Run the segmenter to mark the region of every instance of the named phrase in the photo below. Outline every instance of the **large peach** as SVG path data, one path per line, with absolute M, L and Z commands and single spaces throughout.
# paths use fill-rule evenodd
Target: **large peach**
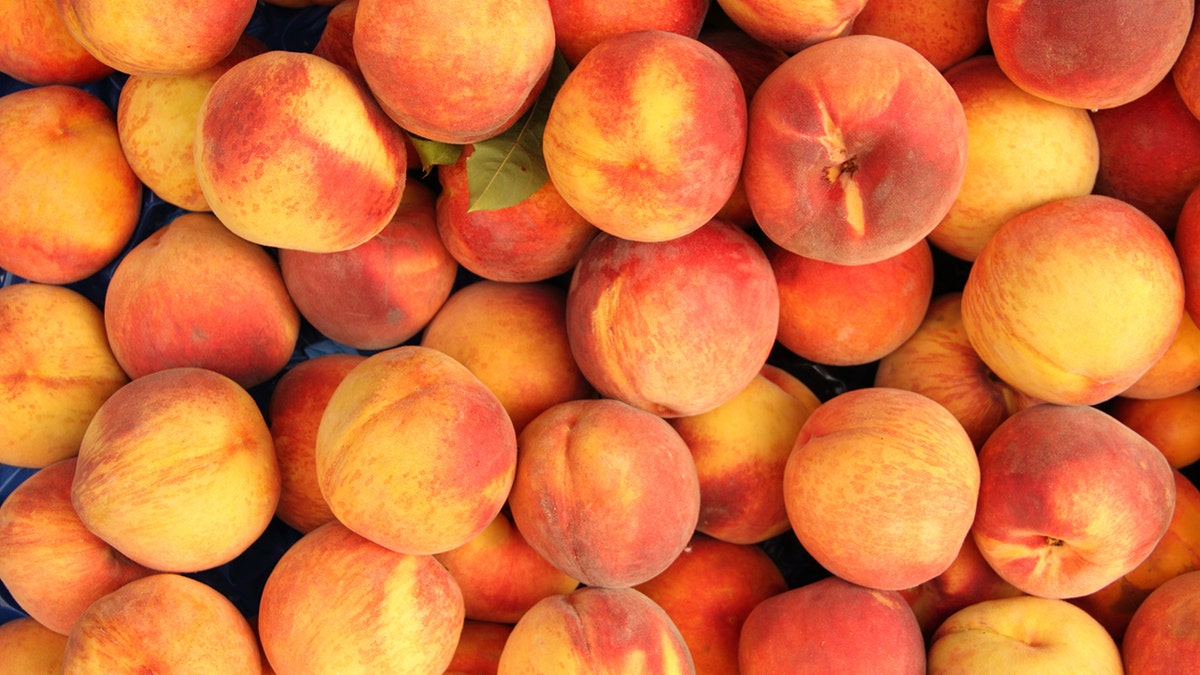
M 638 30 L 663 30 L 693 38 L 697 37 L 709 12 L 710 0 L 637 0 L 618 3 L 598 3 L 587 0 L 549 0 L 554 29 L 556 47 L 573 67 L 594 47 L 608 37 Z
M 1128 675 L 1186 673 L 1191 671 L 1200 659 L 1200 625 L 1194 620 L 1200 605 L 1200 571 L 1194 571 L 1179 576 L 1161 585 L 1145 599 L 1131 619 L 1122 642 L 1124 672 Z
M 532 420 L 520 434 L 520 462 L 508 502 L 514 522 L 530 546 L 563 572 L 589 586 L 626 587 L 641 583 L 664 571 L 686 546 L 696 527 L 701 496 L 695 466 L 685 442 L 666 421 L 648 412 L 611 399 L 588 399 L 557 404 Z
M 776 338 L 779 319 L 779 292 L 769 261 L 759 244 L 740 228 L 724 221 L 714 220 L 689 235 L 665 242 L 635 242 L 604 233 L 594 238 L 573 273 L 568 291 L 566 318 L 571 349 L 583 374 L 601 394 L 667 417 L 700 414 L 729 400 L 748 385 L 766 362 Z
M 1148 440 L 1161 451 L 1173 468 L 1187 467 L 1200 459 L 1200 389 L 1192 389 L 1176 395 L 1159 399 L 1135 399 L 1119 395 L 1110 401 L 1108 411 L 1118 420 Z
M 923 239 L 947 213 L 962 183 L 967 161 L 967 128 L 963 107 L 947 81 L 923 56 L 903 43 L 873 35 L 853 35 L 826 41 L 795 54 L 766 78 L 751 101 L 743 180 L 755 219 L 769 239 L 797 255 L 845 265 L 871 263 L 900 254 Z
M 54 0 L 21 0 L 0 5 L 0 72 L 20 81 L 36 86 L 55 84 L 84 84 L 96 81 L 114 72 L 112 68 L 97 59 L 80 44 L 69 32 Z
M 925 57 L 940 71 L 944 71 L 976 54 L 987 42 L 986 8 L 989 0 L 870 0 L 862 8 L 851 25 L 851 33 L 876 35 L 893 39 L 911 46 Z
M 401 130 L 385 115 L 365 86 L 342 67 L 309 53 L 274 50 L 245 59 L 232 67 L 212 85 L 200 109 L 196 123 L 195 160 L 197 178 L 211 210 L 233 232 L 253 242 L 269 246 L 319 252 L 344 250 L 364 243 L 388 225 L 400 202 L 406 180 L 407 156 Z
M 1169 348 L 1183 316 L 1184 288 L 1178 259 L 1165 233 L 1152 219 L 1128 204 L 1106 196 L 1089 195 L 1056 200 L 1022 213 L 1003 224 L 983 248 L 971 268 L 963 290 L 961 315 L 969 341 L 986 364 L 1004 381 L 1027 394 L 1051 403 L 1091 405 L 1111 398 L 1135 383 Z
M 67 637 L 49 629 L 28 617 L 19 617 L 0 625 L 0 653 L 5 654 L 5 667 L 17 675 L 54 675 L 61 672 Z
M 795 53 L 821 42 L 842 36 L 848 33 L 855 18 L 867 4 L 867 0 L 818 0 L 802 3 L 790 2 L 786 0 L 716 0 L 718 4 L 728 18 L 739 28 L 760 42 L 789 53 Z
M 352 530 L 374 542 L 397 551 L 416 554 L 440 553 L 462 545 L 481 532 L 496 517 L 508 496 L 516 469 L 516 436 L 513 425 L 496 396 L 464 366 L 446 354 L 423 346 L 401 346 L 373 354 L 345 375 L 327 403 L 318 428 L 315 448 L 318 483 L 335 517 Z
M 607 234 L 638 241 L 662 241 L 683 236 L 703 226 L 725 205 L 737 185 L 745 149 L 747 106 L 737 73 L 718 53 L 696 39 L 661 30 L 645 30 L 613 36 L 593 48 L 565 79 L 552 102 L 542 139 L 548 175 L 564 200 L 589 222 Z

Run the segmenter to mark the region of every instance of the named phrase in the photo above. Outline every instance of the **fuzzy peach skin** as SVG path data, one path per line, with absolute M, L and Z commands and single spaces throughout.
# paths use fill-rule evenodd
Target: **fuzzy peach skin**
M 945 407 L 920 394 L 900 389 L 869 387 L 849 391 L 828 400 L 812 412 L 801 429 L 784 471 L 785 502 L 792 529 L 803 546 L 822 567 L 850 582 L 884 590 L 898 590 L 917 585 L 938 576 L 952 564 L 968 534 L 975 514 L 980 477 L 975 449 L 962 426 Z
M 1200 117 L 1200 30 L 1196 29 L 1200 21 L 1200 13 L 1195 13 L 1190 31 L 1182 49 L 1172 68 L 1170 76 L 1173 80 L 1176 88 L 1185 104 L 1193 113 Z
M 38 470 L 13 490 L 0 506 L 0 581 L 25 613 L 50 630 L 66 635 L 73 624 L 91 603 L 128 582 L 153 572 L 127 558 L 87 529 L 71 504 L 71 484 L 75 475 L 76 459 L 68 458 Z
M 67 637 L 49 629 L 28 617 L 18 617 L 0 625 L 0 653 L 5 654 L 5 667 L 15 674 L 22 675 L 53 675 L 61 672 Z
M 1035 95 L 1067 106 L 1092 110 L 1114 107 L 1138 98 L 1167 76 L 1183 47 L 1192 23 L 1194 8 L 1192 0 L 1118 0 L 1098 4 L 1084 0 L 992 0 L 986 9 L 989 42 L 1000 66 L 1018 86 Z
M 579 582 L 556 568 L 529 545 L 506 513 L 501 512 L 483 531 L 461 546 L 434 556 L 451 573 L 462 591 L 466 618 L 477 621 L 513 624 L 535 603 L 548 596 L 569 593 L 579 586 Z
M 509 624 L 475 621 L 468 619 L 463 622 L 462 631 L 452 659 L 444 675 L 496 675 L 501 653 L 515 624 Z
M 70 34 L 98 59 L 116 70 L 130 75 L 165 76 L 193 73 L 211 67 L 230 53 L 248 25 L 257 5 L 254 0 L 174 0 L 165 5 L 155 0 L 56 0 L 57 7 Z
M 976 518 L 970 531 L 982 555 L 1001 577 L 1031 596 L 1070 598 L 1091 594 L 1131 571 L 1146 559 L 1167 530 L 1175 507 L 1176 491 L 1171 466 L 1152 444 L 1107 414 L 1094 407 L 1041 404 L 1013 414 L 998 427 L 979 450 L 981 480 Z
M 99 599 L 86 609 L 69 633 L 63 661 L 63 674 L 134 672 L 217 672 L 255 674 L 261 672 L 261 660 L 257 638 L 250 624 L 231 601 L 215 589 L 195 579 L 178 574 L 160 573 L 135 580 Z
M 994 375 L 971 346 L 962 323 L 961 308 L 961 292 L 950 291 L 933 298 L 920 325 L 909 339 L 881 358 L 876 368 L 873 382 L 875 386 L 905 389 L 927 396 L 946 407 L 964 427 L 976 448 L 980 447 L 996 426 L 1014 412 L 1041 402 L 1018 391 Z
M 300 312 L 322 335 L 354 349 L 377 350 L 394 347 L 416 336 L 439 310 L 453 289 L 459 266 L 438 235 L 435 214 L 435 195 L 431 188 L 415 180 L 406 182 L 398 208 L 384 229 L 362 244 L 343 251 L 319 252 L 285 249 L 277 251 L 280 270 L 289 294 Z
M 1172 467 L 1178 469 L 1186 467 L 1200 460 L 1200 390 L 1194 389 L 1176 395 L 1159 399 L 1136 399 L 1118 395 L 1108 403 L 1107 409 L 1112 416 L 1148 440 L 1161 451 Z
M 778 246 L 771 246 L 767 251 L 780 291 L 780 319 L 777 338 L 779 344 L 801 357 L 819 364 L 838 366 L 860 365 L 879 360 L 897 348 L 917 330 L 925 316 L 930 302 L 934 283 L 934 268 L 931 250 L 927 241 L 922 239 L 905 251 L 880 261 L 853 265 L 840 265 L 798 255 Z
M 317 433 L 324 410 L 337 387 L 349 372 L 367 357 L 356 353 L 333 353 L 319 355 L 301 361 L 283 373 L 272 388 L 268 401 L 267 416 L 281 477 L 281 489 L 276 514 L 284 523 L 303 534 L 335 518 L 322 493 L 317 478 L 315 454 Z
M 498 675 L 619 675 L 636 672 L 646 675 L 690 675 L 698 672 L 682 635 L 663 609 L 640 592 L 629 588 L 584 587 L 569 594 L 548 597 L 536 604 L 516 623 L 502 651 L 497 670 Z
M 1185 308 L 1194 322 L 1200 323 L 1200 186 L 1196 186 L 1186 199 L 1174 231 L 1173 244 L 1182 270 L 1185 289 Z
M 272 668 L 279 673 L 342 673 L 346 675 L 389 672 L 440 673 L 449 665 L 465 621 L 462 594 L 452 575 L 431 556 L 399 553 L 370 542 L 336 521 L 308 532 L 285 552 L 264 583 L 257 621 L 260 640 Z
M 1184 312 L 1175 338 L 1163 356 L 1133 384 L 1122 392 L 1121 396 L 1129 398 L 1166 398 L 1190 392 L 1200 386 L 1200 329 L 1188 313 Z
M 890 38 L 906 44 L 918 51 L 941 72 L 977 54 L 987 41 L 986 10 L 989 0 L 872 0 L 865 4 L 854 20 L 850 32 L 854 34 L 867 34 Z
M 568 290 L 566 316 L 568 337 L 574 357 L 585 377 L 602 394 L 665 417 L 695 415 L 714 409 L 744 389 L 761 369 L 775 343 L 779 321 L 779 291 L 768 258 L 758 243 L 738 226 L 715 219 L 693 233 L 668 242 L 635 242 L 603 233 L 591 242 L 573 273 Z
M 925 673 L 925 647 L 921 631 L 913 612 L 897 592 L 871 589 L 831 576 L 795 588 L 762 601 L 747 616 L 742 627 L 739 646 L 740 672 L 744 675 L 842 673 L 852 674 L 885 673 L 916 675 Z
M 974 261 L 985 243 L 1004 222 L 1024 211 L 1052 200 L 1092 193 L 1099 168 L 1101 152 L 1095 127 L 1087 111 L 1044 100 L 1019 88 L 1000 69 L 992 55 L 972 57 L 944 72 L 960 101 L 966 114 L 968 151 L 965 177 L 950 209 L 928 236 L 930 243 L 960 259 Z
M 318 429 L 315 450 L 318 484 L 335 516 L 351 530 L 389 549 L 412 554 L 440 553 L 462 545 L 477 535 L 496 517 L 508 496 L 516 470 L 517 448 L 514 426 L 496 396 L 461 363 L 433 348 L 407 345 L 375 353 L 346 374 L 326 404 Z
M 0 267 L 27 280 L 66 285 L 90 277 L 115 260 L 131 238 L 139 218 L 143 188 L 121 150 L 114 113 L 100 98 L 77 86 L 49 85 L 15 91 L 0 98 Z
M 5 3 L 0 8 L 0 72 L 22 82 L 36 86 L 55 84 L 85 84 L 96 81 L 113 73 L 113 69 L 97 59 L 70 34 L 54 0 L 22 0 Z
M 1165 233 L 1146 215 L 1124 202 L 1106 196 L 1090 195 L 1057 200 L 1026 211 L 1003 224 L 984 247 L 971 268 L 962 292 L 962 320 L 968 339 L 984 362 L 1003 380 L 1028 395 L 1051 403 L 1090 405 L 1112 398 L 1136 382 L 1169 349 L 1180 324 L 1184 303 L 1184 284 L 1178 259 Z
M 658 29 L 615 35 L 593 48 L 566 78 L 551 105 L 543 136 L 543 151 L 549 176 L 563 199 L 583 217 L 603 232 L 634 241 L 665 241 L 693 232 L 714 217 L 730 198 L 737 183 L 744 155 L 747 123 L 746 102 L 736 71 L 717 52 L 695 39 Z
M 337 0 L 326 15 L 325 22 L 317 42 L 313 47 L 312 53 L 343 67 L 356 76 L 361 78 L 362 74 L 357 63 L 357 58 L 354 53 L 353 38 L 359 0 Z
M 845 265 L 872 263 L 900 254 L 922 240 L 948 212 L 963 181 L 967 159 L 968 136 L 964 109 L 946 79 L 918 52 L 898 41 L 870 35 L 854 35 L 823 42 L 794 55 L 765 78 L 750 104 L 748 136 L 743 174 L 747 197 L 757 222 L 769 239 L 797 255 Z
M 1063 600 L 1026 596 L 982 600 L 949 616 L 933 635 L 927 659 L 928 675 L 947 675 L 959 673 L 975 673 L 979 675 L 1001 675 L 1007 673 L 1086 673 L 1090 675 L 1122 675 L 1121 655 L 1117 645 L 1100 624 L 1081 609 Z
M 786 0 L 716 0 L 719 7 L 733 23 L 756 40 L 788 53 L 795 53 L 821 42 L 848 34 L 855 18 L 867 4 L 867 0 L 818 0 L 801 3 L 790 2 Z
M 248 240 L 267 246 L 317 252 L 346 250 L 367 241 L 386 227 L 399 206 L 406 180 L 407 157 L 402 132 L 382 111 L 368 89 L 345 69 L 315 55 L 300 52 L 268 51 L 235 64 L 212 85 L 198 113 L 194 156 L 197 178 L 211 209 L 231 231 Z
M 557 568 L 588 586 L 627 587 L 641 583 L 664 571 L 688 544 L 698 521 L 700 493 L 695 465 L 684 441 L 666 421 L 650 413 L 612 399 L 586 399 L 556 405 L 532 420 L 519 436 L 521 458 L 508 503 L 514 523 L 529 545 Z
M 0 382 L 4 383 L 0 406 L 0 463 L 15 466 L 38 468 L 77 454 L 85 429 L 102 403 L 129 380 L 114 356 L 106 336 L 102 311 L 85 296 L 67 287 L 49 284 L 21 283 L 0 288 L 0 342 L 5 346 L 0 352 Z
M 737 675 L 740 637 L 743 624 L 752 610 L 765 600 L 788 590 L 787 582 L 769 555 L 761 548 L 753 545 L 728 543 L 698 533 L 676 560 L 659 575 L 635 587 L 662 608 L 679 630 L 691 654 L 697 672 L 709 675 Z
M 147 188 L 166 202 L 190 211 L 208 211 L 209 207 L 196 175 L 195 153 L 196 125 L 199 111 L 207 94 L 217 79 L 237 63 L 267 50 L 266 46 L 258 39 L 246 33 L 221 61 L 199 72 L 173 76 L 129 76 L 121 87 L 116 108 L 117 131 L 125 156 L 134 172 Z
M 364 79 L 387 114 L 408 132 L 427 139 L 463 145 L 494 136 L 508 128 L 527 109 L 543 87 L 552 60 L 555 44 L 551 11 L 547 0 L 423 0 L 399 3 L 388 0 L 360 0 L 353 35 L 353 49 Z
M 549 283 L 503 283 L 484 279 L 464 285 L 452 294 L 421 332 L 420 345 L 441 351 L 463 364 L 495 394 L 507 412 L 518 434 L 537 415 L 556 404 L 594 396 L 594 390 L 574 360 L 566 330 L 566 290 Z
M 556 47 L 573 67 L 594 47 L 608 37 L 640 30 L 662 30 L 697 39 L 708 13 L 711 0 L 637 0 L 620 3 L 597 3 L 586 0 L 549 0 L 554 29 Z
M 1148 596 L 1131 619 L 1121 644 L 1124 668 L 1127 675 L 1189 673 L 1200 659 L 1200 631 L 1195 620 L 1200 603 L 1200 571 L 1191 571 L 1164 583 Z
M 790 529 L 782 488 L 784 469 L 801 427 L 821 401 L 802 381 L 781 368 L 767 364 L 750 384 L 732 399 L 712 410 L 698 415 L 672 418 L 669 422 L 685 441 L 692 455 L 700 482 L 701 500 L 697 531 L 727 542 L 741 544 L 761 543 Z
M 139 242 L 118 263 L 106 288 L 104 318 L 109 344 L 120 366 L 133 378 L 173 367 L 202 367 L 224 374 L 247 388 L 266 382 L 284 368 L 293 354 L 300 330 L 300 316 L 287 291 L 277 262 L 265 248 L 232 234 L 213 214 L 184 212 Z
M 456 163 L 438 166 L 437 229 L 448 251 L 465 268 L 483 279 L 515 283 L 544 281 L 569 272 L 578 261 L 587 245 L 599 230 L 563 200 L 553 182 L 548 180 L 534 193 L 517 204 L 503 208 L 471 210 L 467 162 L 474 152 L 473 146 L 464 146 Z
M 201 571 L 227 563 L 245 551 L 265 530 L 274 515 L 280 491 L 280 476 L 270 431 L 254 399 L 236 382 L 213 371 L 188 367 L 168 369 L 139 377 L 117 391 L 100 407 L 84 435 L 71 488 L 71 501 L 86 527 L 132 560 L 155 570 L 184 573 Z

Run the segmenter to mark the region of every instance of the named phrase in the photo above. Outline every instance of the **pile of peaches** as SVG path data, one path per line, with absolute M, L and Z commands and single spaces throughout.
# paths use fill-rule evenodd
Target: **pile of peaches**
M 1200 665 L 1200 70 L 1194 0 L 669 0 L 602 3 L 591 0 L 11 0 L 0 6 L 0 603 L 0 671 L 7 673 L 1000 673 L 1195 673 Z

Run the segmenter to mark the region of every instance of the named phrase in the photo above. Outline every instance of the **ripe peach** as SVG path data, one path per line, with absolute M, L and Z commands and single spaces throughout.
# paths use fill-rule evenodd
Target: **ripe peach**
M 597 3 L 586 0 L 549 0 L 554 29 L 556 47 L 573 67 L 595 46 L 608 37 L 640 30 L 663 30 L 696 39 L 709 12 L 710 0 L 640 0 L 618 3 Z
M 1188 313 L 1184 312 L 1176 335 L 1167 351 L 1136 381 L 1120 394 L 1128 398 L 1165 398 L 1186 393 L 1200 386 L 1200 329 Z
M 751 102 L 743 181 L 756 221 L 771 240 L 797 255 L 845 265 L 872 263 L 900 254 L 928 235 L 948 211 L 964 178 L 967 154 L 967 127 L 962 105 L 944 77 L 914 49 L 891 39 L 868 35 L 853 35 L 826 41 L 792 56 L 765 79 Z
M 867 0 L 817 0 L 800 4 L 783 0 L 717 0 L 718 5 L 733 23 L 756 40 L 788 53 L 795 53 L 821 42 L 842 36 L 848 33 L 855 18 L 867 4 Z
M 17 675 L 53 675 L 61 672 L 67 637 L 49 629 L 28 617 L 19 617 L 0 625 L 0 653 L 5 654 L 5 667 Z
M 501 653 L 514 626 L 510 624 L 477 621 L 466 619 L 463 625 L 460 638 L 455 649 L 454 655 L 444 675 L 496 675 Z
M 338 0 L 330 2 L 329 0 L 319 3 L 332 5 L 325 17 L 325 22 L 318 39 L 312 50 L 313 54 L 326 59 L 344 68 L 357 77 L 363 77 L 354 52 L 353 42 L 354 28 L 358 10 L 359 0 Z M 306 2 L 309 0 L 295 0 L 299 2 Z
M 84 84 L 96 81 L 113 73 L 113 69 L 97 59 L 80 44 L 69 32 L 54 0 L 24 0 L 19 2 L 4 3 L 0 8 L 0 72 L 20 81 L 36 86 L 55 84 Z
M 918 51 L 939 70 L 944 71 L 976 54 L 987 41 L 986 9 L 988 0 L 872 0 L 865 4 L 854 20 L 850 32 L 854 34 L 867 34 L 890 38 L 906 44 Z
M 1123 396 L 1118 396 L 1111 400 L 1108 410 L 1112 416 L 1148 440 L 1163 453 L 1170 465 L 1177 469 L 1189 466 L 1200 459 L 1200 390 L 1192 389 L 1176 395 L 1160 399 L 1136 399 Z
M 1149 673 L 1188 673 L 1200 659 L 1200 625 L 1195 620 L 1197 608 L 1200 603 L 1200 571 L 1192 571 L 1164 583 L 1149 595 L 1134 614 L 1125 633 L 1122 645 L 1124 672 L 1130 675 Z
M 1189 195 L 1181 211 L 1174 233 L 1173 243 L 1182 270 L 1185 288 L 1185 307 L 1192 320 L 1200 324 L 1200 186 L 1196 186 Z

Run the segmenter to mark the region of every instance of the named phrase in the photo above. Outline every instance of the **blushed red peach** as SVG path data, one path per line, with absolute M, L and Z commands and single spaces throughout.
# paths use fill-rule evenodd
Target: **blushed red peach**
M 1184 204 L 1174 232 L 1173 244 L 1182 270 L 1185 289 L 1185 308 L 1194 322 L 1200 323 L 1200 186 L 1192 190 Z
M 113 68 L 97 59 L 80 44 L 69 32 L 54 0 L 27 0 L 20 2 L 4 3 L 0 8 L 0 72 L 26 83 L 36 86 L 55 84 L 88 84 L 113 73 Z
M 710 0 L 637 0 L 619 3 L 597 3 L 586 0 L 548 0 L 553 20 L 556 47 L 573 67 L 594 47 L 608 37 L 638 30 L 663 30 L 693 38 L 697 37 L 708 14 Z
M 939 70 L 944 71 L 976 54 L 987 41 L 986 9 L 988 0 L 871 0 L 865 4 L 852 23 L 850 33 L 876 35 L 903 42 L 918 51 Z
M 514 625 L 510 624 L 477 621 L 466 619 L 463 624 L 461 634 L 452 659 L 444 675 L 496 675 L 500 656 Z
M 1145 599 L 1131 620 L 1122 642 L 1122 653 L 1125 672 L 1129 675 L 1144 673 L 1186 673 L 1200 657 L 1200 632 L 1194 619 L 1200 593 L 1200 571 L 1193 571 L 1179 576 L 1161 585 Z
M 800 4 L 783 0 L 716 0 L 719 6 L 727 17 L 739 28 L 758 41 L 791 54 L 822 42 L 848 34 L 855 18 L 867 4 L 867 0 L 817 0 Z

